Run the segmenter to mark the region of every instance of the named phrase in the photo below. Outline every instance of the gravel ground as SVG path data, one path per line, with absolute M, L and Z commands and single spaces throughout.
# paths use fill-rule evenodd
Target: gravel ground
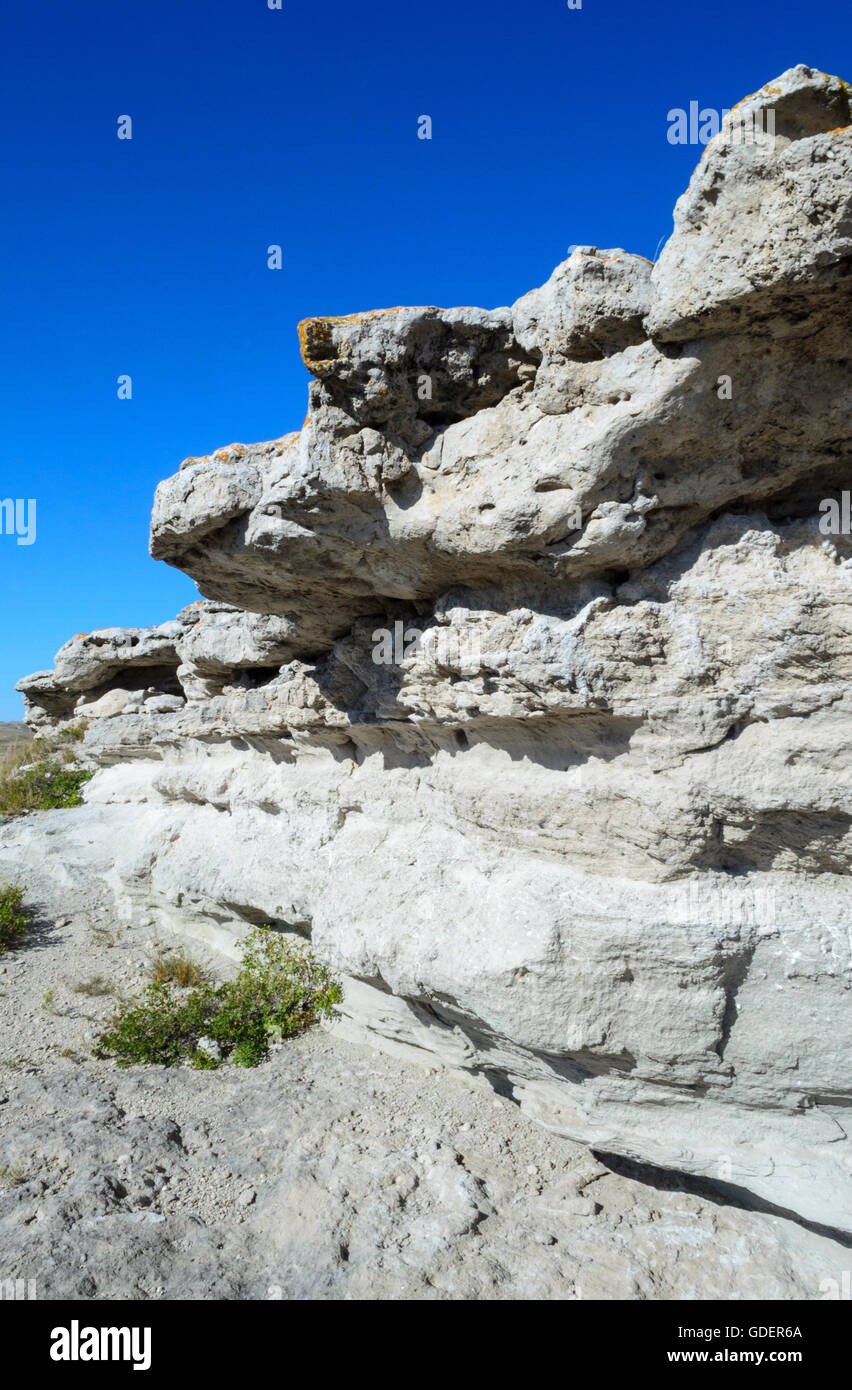
M 28 941 L 0 962 L 0 1279 L 35 1279 L 38 1298 L 296 1299 L 573 1299 L 820 1298 L 820 1281 L 839 1277 L 851 1259 L 847 1247 L 788 1220 L 730 1205 L 674 1175 L 633 1177 L 535 1126 L 483 1082 L 402 1062 L 318 1028 L 275 1049 L 269 1062 L 251 1071 L 225 1065 L 217 1072 L 137 1067 L 122 1070 L 89 1054 L 100 1023 L 113 1009 L 116 991 L 134 995 L 144 984 L 153 941 L 116 921 L 110 895 L 99 880 L 61 872 L 48 877 L 20 865 L 38 916 Z M 229 968 L 194 946 L 190 953 L 214 972 Z M 0 878 L 12 876 L 0 854 Z

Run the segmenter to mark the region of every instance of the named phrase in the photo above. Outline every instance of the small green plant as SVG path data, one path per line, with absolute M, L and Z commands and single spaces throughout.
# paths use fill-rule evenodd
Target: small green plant
M 103 976 L 97 975 L 87 980 L 78 982 L 74 987 L 74 992 L 80 994 L 92 997 L 103 996 L 113 993 L 113 985 Z
M 56 736 L 58 740 L 66 742 L 78 742 L 82 741 L 88 728 L 88 720 L 83 719 L 76 724 L 67 726 L 58 732 Z
M 70 745 L 83 739 L 87 726 L 86 720 L 73 725 L 69 725 L 50 736 L 38 738 L 9 750 L 0 760 L 0 816 L 13 816 L 25 811 L 69 808 L 82 805 L 80 793 L 82 787 L 94 774 L 76 766 L 76 756 Z
M 21 1185 L 27 1181 L 27 1175 L 25 1166 L 19 1162 L 0 1168 L 0 1185 L 6 1189 L 10 1189 Z
M 205 973 L 202 967 L 189 956 L 171 953 L 165 950 L 157 949 L 148 966 L 148 972 L 153 982 L 157 984 L 172 983 L 182 988 L 199 985 L 205 982 Z
M 115 1057 L 121 1067 L 140 1062 L 171 1066 L 185 1061 L 197 1069 L 216 1069 L 220 1060 L 198 1044 L 207 1039 L 215 1043 L 222 1058 L 246 1067 L 254 1067 L 267 1056 L 271 1041 L 296 1035 L 330 1013 L 343 995 L 339 984 L 314 956 L 267 927 L 255 929 L 245 943 L 241 965 L 236 978 L 218 986 L 203 982 L 188 992 L 179 990 L 171 981 L 152 982 L 139 1000 L 120 1007 L 98 1039 L 94 1053 L 97 1058 Z
M 71 766 L 53 757 L 31 764 L 13 772 L 0 782 L 0 815 L 12 816 L 26 810 L 45 810 L 75 807 L 82 804 L 80 793 L 82 786 L 92 778 L 93 772 Z
M 41 1006 L 43 1010 L 50 1012 L 54 1012 L 55 1008 L 55 989 L 50 989 L 43 994 Z
M 26 931 L 29 919 L 28 910 L 22 905 L 26 889 L 11 885 L 0 886 L 0 956 L 4 955 Z

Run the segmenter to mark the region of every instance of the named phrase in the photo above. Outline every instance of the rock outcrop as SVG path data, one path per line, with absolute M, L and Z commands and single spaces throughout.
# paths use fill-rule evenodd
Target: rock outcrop
M 348 977 L 346 1018 L 386 1044 L 425 1049 L 451 1066 L 482 1071 L 545 1124 L 598 1150 L 702 1175 L 822 1226 L 852 1231 L 849 1056 L 852 823 L 852 536 L 829 522 L 852 478 L 852 118 L 847 84 L 798 66 L 737 107 L 707 149 L 675 213 L 675 230 L 656 265 L 622 251 L 581 247 L 541 286 L 507 309 L 391 309 L 301 324 L 302 355 L 315 377 L 302 432 L 188 461 L 156 492 L 151 553 L 191 574 L 205 598 L 159 628 L 78 635 L 59 651 L 55 668 L 20 682 L 34 728 L 89 719 L 83 754 L 97 769 L 83 808 L 55 834 L 115 836 L 113 883 L 126 908 L 227 948 L 248 922 L 269 921 L 305 936 Z M 730 135 L 745 112 L 775 110 L 775 140 L 747 144 Z

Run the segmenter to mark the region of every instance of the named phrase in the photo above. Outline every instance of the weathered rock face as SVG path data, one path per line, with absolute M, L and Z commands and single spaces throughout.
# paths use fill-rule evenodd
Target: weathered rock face
M 302 324 L 303 357 L 316 375 L 302 433 L 189 461 L 157 490 L 151 551 L 194 576 L 207 600 L 148 632 L 112 630 L 71 639 L 54 669 L 21 682 L 34 726 L 89 718 L 84 755 L 100 768 L 81 811 L 55 834 L 115 836 L 114 883 L 126 907 L 227 946 L 248 922 L 269 921 L 304 934 L 348 976 L 346 1015 L 377 1038 L 429 1050 L 452 1066 L 483 1069 L 543 1122 L 597 1148 L 708 1176 L 822 1225 L 852 1229 L 849 1066 L 852 770 L 852 536 L 825 523 L 852 476 L 852 136 L 849 86 L 799 66 L 740 105 L 702 157 L 659 263 L 583 246 L 540 287 L 506 309 L 398 309 Z M 776 110 L 772 146 L 733 143 L 728 126 L 746 110 Z

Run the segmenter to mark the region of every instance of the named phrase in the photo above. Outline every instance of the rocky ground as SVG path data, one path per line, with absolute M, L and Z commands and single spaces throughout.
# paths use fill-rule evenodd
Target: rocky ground
M 514 1105 L 480 1083 L 385 1056 L 319 1028 L 281 1047 L 257 1070 L 120 1069 L 90 1057 L 93 1038 L 119 992 L 134 993 L 143 986 L 154 939 L 117 921 L 108 890 L 98 880 L 41 873 L 35 860 L 18 866 L 38 915 L 29 940 L 0 961 L 0 1278 L 35 1279 L 38 1298 L 295 1299 L 675 1299 L 820 1298 L 821 1281 L 839 1277 L 851 1258 L 846 1247 L 789 1220 L 731 1205 L 676 1176 L 629 1175 L 523 1119 Z M 195 948 L 192 953 L 215 973 L 223 963 Z M 27 822 L 36 837 L 42 816 Z

